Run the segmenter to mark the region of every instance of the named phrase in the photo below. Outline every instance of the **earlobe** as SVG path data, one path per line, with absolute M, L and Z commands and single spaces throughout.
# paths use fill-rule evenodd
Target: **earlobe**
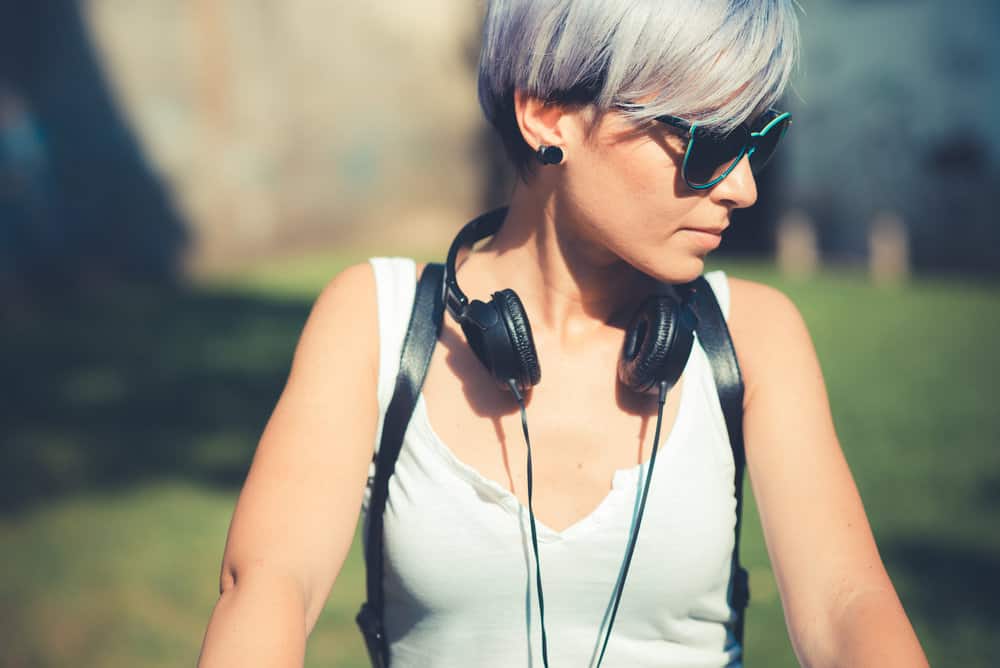
M 521 90 L 514 90 L 514 107 L 516 120 L 523 138 L 528 145 L 534 148 L 539 147 L 553 147 L 566 146 L 560 125 L 560 121 L 567 112 L 562 105 L 555 103 L 548 103 Z M 549 163 L 543 161 L 543 164 L 557 164 Z

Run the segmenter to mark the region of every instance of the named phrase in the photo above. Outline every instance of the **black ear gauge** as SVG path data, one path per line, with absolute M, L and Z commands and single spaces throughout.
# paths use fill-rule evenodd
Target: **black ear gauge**
M 561 148 L 557 146 L 551 146 L 541 145 L 537 150 L 536 154 L 539 161 L 544 165 L 551 165 L 560 164 L 564 158 L 564 154 Z

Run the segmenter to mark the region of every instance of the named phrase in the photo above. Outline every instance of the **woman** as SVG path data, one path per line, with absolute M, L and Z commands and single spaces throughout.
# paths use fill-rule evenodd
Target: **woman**
M 500 230 L 459 265 L 456 278 L 467 295 L 483 298 L 505 287 L 515 290 L 527 314 L 544 380 L 522 394 L 531 429 L 534 495 L 530 514 L 518 397 L 498 386 L 470 348 L 455 321 L 447 319 L 398 462 L 385 512 L 386 620 L 393 665 L 543 665 L 543 654 L 534 567 L 541 566 L 546 603 L 547 654 L 556 665 L 594 665 L 650 450 L 658 397 L 626 390 L 615 374 L 626 324 L 645 298 L 664 284 L 683 284 L 698 277 L 735 209 L 752 206 L 757 196 L 752 168 L 764 163 L 787 125 L 787 116 L 770 110 L 788 80 L 797 40 L 792 1 L 491 0 L 486 20 L 479 81 L 481 102 L 521 175 Z M 221 590 L 202 651 L 202 665 L 301 665 L 305 644 L 352 542 L 376 438 L 392 390 L 417 272 L 411 260 L 375 259 L 339 274 L 319 297 L 300 340 L 288 383 L 261 440 L 234 515 L 223 563 Z M 744 380 L 744 429 L 748 467 L 795 652 L 805 666 L 919 666 L 927 663 L 883 566 L 834 430 L 822 376 L 808 332 L 794 304 L 773 288 L 713 272 L 710 282 L 726 315 Z M 727 603 L 733 521 L 733 461 L 705 353 L 696 345 L 662 412 L 662 454 L 651 482 L 646 516 L 607 651 L 607 666 L 739 666 L 742 649 L 732 635 L 733 612 Z M 527 545 L 535 518 L 539 558 Z

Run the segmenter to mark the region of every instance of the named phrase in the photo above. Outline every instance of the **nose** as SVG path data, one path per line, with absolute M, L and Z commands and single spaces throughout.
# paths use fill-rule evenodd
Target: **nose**
M 757 194 L 756 181 L 750 166 L 749 156 L 744 155 L 736 166 L 727 176 L 710 191 L 710 195 L 713 199 L 730 208 L 746 208 L 752 206 L 757 201 Z

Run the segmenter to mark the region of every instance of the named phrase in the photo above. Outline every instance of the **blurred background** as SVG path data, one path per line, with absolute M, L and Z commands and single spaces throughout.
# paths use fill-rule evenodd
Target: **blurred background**
M 370 256 L 400 254 L 439 260 L 458 225 L 508 197 L 511 181 L 499 144 L 481 118 L 474 90 L 482 0 L 401 0 L 395 3 L 241 2 L 234 0 L 0 0 L 0 497 L 0 666 L 193 665 L 215 598 L 226 529 L 254 448 L 287 374 L 294 346 L 315 295 L 342 267 Z M 999 188 L 1000 6 L 991 0 L 814 0 L 802 5 L 802 62 L 786 101 L 795 121 L 773 166 L 760 178 L 760 203 L 738 217 L 710 267 L 777 286 L 794 299 L 810 326 L 826 377 L 838 432 L 860 488 L 884 558 L 933 665 L 992 666 L 1000 615 L 1000 416 L 993 404 L 1000 362 L 992 347 L 1000 332 L 1000 235 L 995 204 Z M 749 505 L 745 544 L 753 594 L 748 620 L 748 666 L 795 666 L 753 504 Z M 308 665 L 364 666 L 367 661 L 352 619 L 363 594 L 362 564 L 356 545 L 309 643 Z

